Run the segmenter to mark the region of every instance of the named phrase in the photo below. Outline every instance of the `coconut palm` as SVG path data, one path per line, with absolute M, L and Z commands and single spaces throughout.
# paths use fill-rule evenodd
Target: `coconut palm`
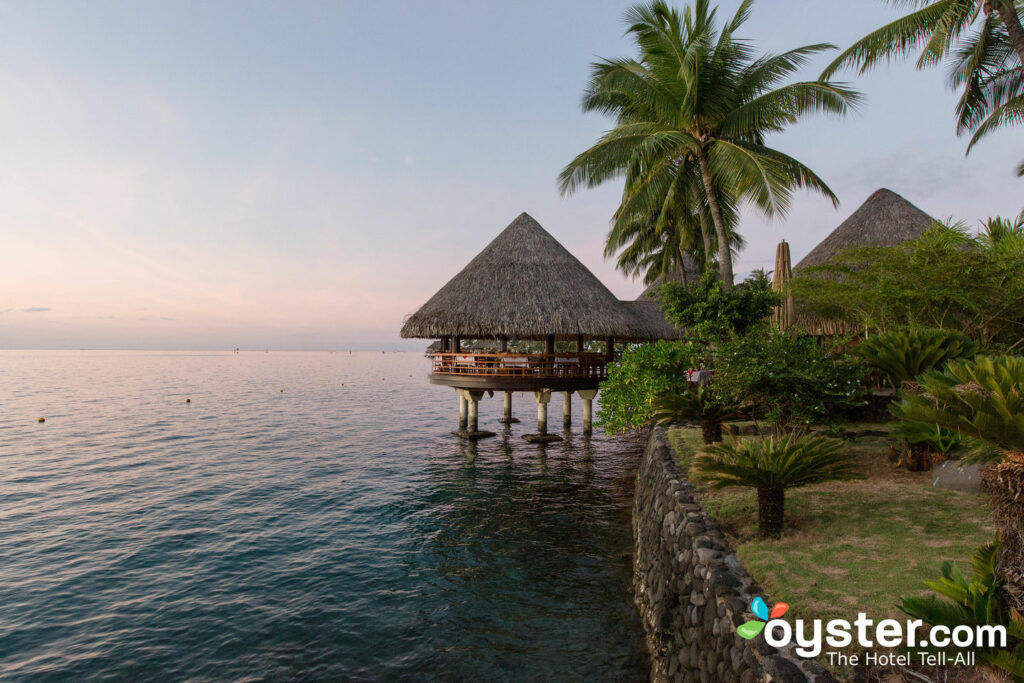
M 773 437 L 740 441 L 709 447 L 706 455 L 695 459 L 694 464 L 699 478 L 713 483 L 717 489 L 736 486 L 756 488 L 759 512 L 758 524 L 761 536 L 778 538 L 783 528 L 785 493 L 787 489 L 828 481 L 859 478 L 859 469 L 855 457 L 844 451 L 841 443 L 823 438 L 798 438 L 794 433 L 780 438 Z
M 967 152 L 985 136 L 1006 125 L 1024 122 L 1024 33 L 1021 23 L 1022 2 L 1018 0 L 885 0 L 888 4 L 913 8 L 909 14 L 867 35 L 837 57 L 823 72 L 822 78 L 829 78 L 844 67 L 859 66 L 861 73 L 894 56 L 908 55 L 920 50 L 916 64 L 919 69 L 938 65 L 949 60 L 949 86 L 955 90 L 962 90 L 957 107 L 957 134 L 973 133 Z M 1024 163 L 1018 167 L 1018 174 L 1024 175 Z
M 834 47 L 826 44 L 808 45 L 780 54 L 755 57 L 749 43 L 734 36 L 750 15 L 753 0 L 744 0 L 734 16 L 719 29 L 715 11 L 706 0 L 696 0 L 681 13 L 660 0 L 627 11 L 628 31 L 639 46 L 640 58 L 605 60 L 592 65 L 591 80 L 583 98 L 583 110 L 612 114 L 617 125 L 566 166 L 560 176 L 561 191 L 568 194 L 583 186 L 592 187 L 624 175 L 627 189 L 649 187 L 646 201 L 666 203 L 679 177 L 684 185 L 700 183 L 715 232 L 719 273 L 726 287 L 732 287 L 733 274 L 728 225 L 722 203 L 749 200 L 768 216 L 785 214 L 795 188 L 813 189 L 838 203 L 834 194 L 815 173 L 795 159 L 766 145 L 765 135 L 781 131 L 811 112 L 844 113 L 859 100 L 856 92 L 835 83 L 817 81 L 782 84 L 812 56 Z
M 629 276 L 643 275 L 645 285 L 660 279 L 669 280 L 673 272 L 678 273 L 683 283 L 698 279 L 705 269 L 714 265 L 717 240 L 702 187 L 694 183 L 679 189 L 685 179 L 693 179 L 694 175 L 680 174 L 673 179 L 677 186 L 651 202 L 651 186 L 642 183 L 637 187 L 627 187 L 621 204 L 613 216 L 613 225 L 606 240 L 605 257 L 618 255 L 617 267 Z M 739 212 L 731 201 L 722 201 L 722 213 L 729 227 L 730 253 L 734 255 L 743 247 L 743 239 L 735 230 Z

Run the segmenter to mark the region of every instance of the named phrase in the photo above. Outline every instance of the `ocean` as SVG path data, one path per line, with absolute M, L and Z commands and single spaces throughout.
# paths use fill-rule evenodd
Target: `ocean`
M 428 363 L 421 353 L 327 353 L 54 351 L 0 351 L 0 678 L 7 680 L 380 680 L 641 681 L 649 675 L 643 635 L 630 592 L 632 481 L 642 445 L 633 438 L 582 437 L 580 401 L 576 400 L 576 428 L 562 444 L 530 445 L 520 437 L 536 428 L 533 396 L 515 394 L 514 409 L 523 422 L 506 429 L 500 424 L 501 395 L 481 401 L 481 427 L 499 435 L 473 444 L 457 439 L 458 403 L 454 391 L 427 383 Z M 550 414 L 560 430 L 561 400 Z

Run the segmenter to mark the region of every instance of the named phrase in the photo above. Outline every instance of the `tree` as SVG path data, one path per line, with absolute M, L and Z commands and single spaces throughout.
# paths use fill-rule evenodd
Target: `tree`
M 845 321 L 864 330 L 884 330 L 902 326 L 950 329 L 962 332 L 985 348 L 997 343 L 1012 348 L 1024 341 L 1024 238 L 1001 235 L 980 239 L 967 233 L 962 227 L 937 224 L 917 239 L 893 246 L 853 248 L 836 253 L 826 264 L 808 269 L 791 281 L 792 292 L 804 308 L 824 319 Z
M 1024 123 L 1024 30 L 1021 23 L 1022 3 L 1018 0 L 884 0 L 891 5 L 913 8 L 909 14 L 870 33 L 841 54 L 825 69 L 821 78 L 829 78 L 847 66 L 859 66 L 862 74 L 882 61 L 920 51 L 916 64 L 919 70 L 949 61 L 949 84 L 954 89 L 963 89 L 957 107 L 958 134 L 973 132 L 967 152 L 982 138 L 1007 123 Z M 1024 176 L 1024 163 L 1016 170 Z
M 662 306 L 668 320 L 677 327 L 686 329 L 689 334 L 698 339 L 707 340 L 724 335 L 742 334 L 769 316 L 773 307 L 779 303 L 778 294 L 772 290 L 771 282 L 766 273 L 757 270 L 743 282 L 732 289 L 725 289 L 721 281 L 715 278 L 713 273 L 705 273 L 700 282 L 687 284 L 665 283 L 661 291 Z
M 631 8 L 625 17 L 639 49 L 639 59 L 605 60 L 592 65 L 591 80 L 583 98 L 583 109 L 613 115 L 617 124 L 589 149 L 576 157 L 559 175 L 562 193 L 570 193 L 582 186 L 594 187 L 615 177 L 625 176 L 627 189 L 650 187 L 644 196 L 649 205 L 674 206 L 668 193 L 695 184 L 702 188 L 716 237 L 719 274 L 727 289 L 734 284 L 728 225 L 723 207 L 724 202 L 749 200 L 768 216 L 785 214 L 795 188 L 805 188 L 820 192 L 837 204 L 836 196 L 815 173 L 795 159 L 766 145 L 765 136 L 783 130 L 812 112 L 846 113 L 860 98 L 855 92 L 835 83 L 816 81 L 781 84 L 814 55 L 834 47 L 826 44 L 809 45 L 776 55 L 754 56 L 749 43 L 734 36 L 750 15 L 753 0 L 744 0 L 732 19 L 717 27 L 715 10 L 707 0 L 696 0 L 680 14 L 661 0 Z
M 663 396 L 655 401 L 654 423 L 659 425 L 670 424 L 684 420 L 695 420 L 700 421 L 704 443 L 709 444 L 722 441 L 722 422 L 734 416 L 737 412 L 736 406 L 723 402 L 709 386 L 689 387 L 681 393 Z
M 858 478 L 859 471 L 856 460 L 851 454 L 843 452 L 843 444 L 823 438 L 801 439 L 791 434 L 781 438 L 758 438 L 710 447 L 706 450 L 707 455 L 696 458 L 694 464 L 699 478 L 712 482 L 715 488 L 738 486 L 756 488 L 759 508 L 759 531 L 764 537 L 778 538 L 783 530 L 785 490 L 817 483 Z
M 703 347 L 691 343 L 675 341 L 660 341 L 653 344 L 638 345 L 625 350 L 620 360 L 609 365 L 607 379 L 601 385 L 601 400 L 597 415 L 598 423 L 610 435 L 627 430 L 645 427 L 653 420 L 657 401 L 665 396 L 679 394 L 688 389 L 686 370 L 698 366 L 704 351 Z

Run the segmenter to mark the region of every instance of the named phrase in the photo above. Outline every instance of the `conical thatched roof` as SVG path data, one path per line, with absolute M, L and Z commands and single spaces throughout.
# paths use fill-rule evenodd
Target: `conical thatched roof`
M 516 339 L 537 339 L 549 335 L 571 339 L 580 334 L 590 337 L 648 338 L 649 333 L 598 279 L 530 216 L 523 212 L 462 270 L 405 322 L 401 332 L 402 338 L 433 338 L 446 335 L 491 339 L 505 337 Z
M 858 209 L 799 262 L 793 270 L 798 271 L 808 267 L 821 265 L 837 252 L 850 247 L 895 245 L 919 237 L 933 224 L 934 219 L 902 197 L 888 189 L 882 188 L 873 193 Z

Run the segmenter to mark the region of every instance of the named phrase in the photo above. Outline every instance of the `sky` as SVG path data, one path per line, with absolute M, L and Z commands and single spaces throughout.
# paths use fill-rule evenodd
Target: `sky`
M 630 2 L 586 1 L 160 2 L 0 2 L 0 348 L 225 349 L 419 349 L 424 343 L 398 339 L 400 324 L 521 212 L 530 213 L 623 299 L 643 290 L 602 257 L 603 240 L 622 188 L 620 182 L 562 197 L 555 182 L 560 169 L 612 125 L 605 117 L 580 112 L 580 99 L 593 59 L 634 55 L 621 18 Z M 864 76 L 841 74 L 867 96 L 861 111 L 844 119 L 812 117 L 769 141 L 812 167 L 840 197 L 840 208 L 811 193 L 798 194 L 787 217 L 770 221 L 748 209 L 740 229 L 749 243 L 735 265 L 739 273 L 773 266 L 776 242 L 787 239 L 796 262 L 877 189 L 888 186 L 934 216 L 976 222 L 991 215 L 1016 215 L 1024 205 L 1024 182 L 1012 174 L 1024 154 L 1024 128 L 998 133 L 965 157 L 966 140 L 957 137 L 943 69 L 916 72 L 910 62 L 897 62 Z M 821 41 L 846 45 L 898 15 L 881 0 L 760 0 L 742 34 L 770 52 Z M 814 79 L 828 58 L 821 58 L 804 72 Z M 738 1 L 722 0 L 720 12 L 732 14 Z

